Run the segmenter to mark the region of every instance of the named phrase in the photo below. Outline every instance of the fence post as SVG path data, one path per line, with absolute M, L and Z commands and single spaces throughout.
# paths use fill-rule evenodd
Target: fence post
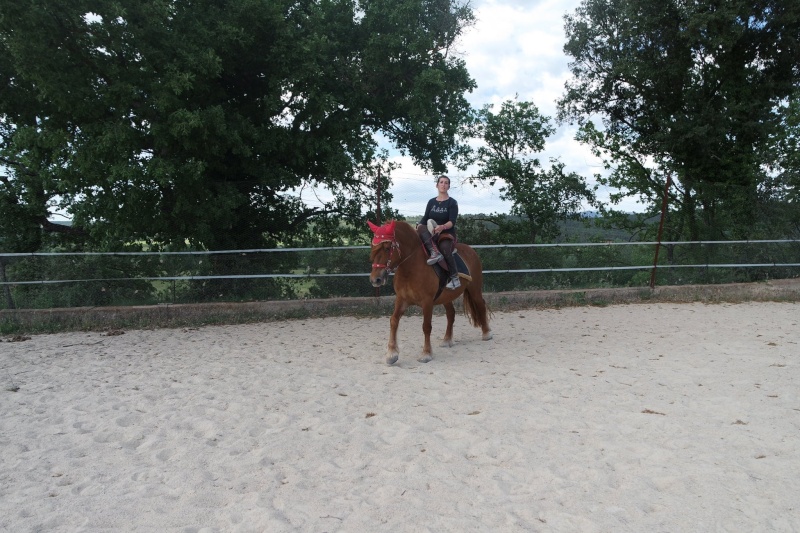
M 7 308 L 11 310 L 16 309 L 15 303 L 11 292 L 11 288 L 8 284 L 6 273 L 6 264 L 3 258 L 4 257 L 0 257 L 0 281 L 4 282 L 3 288 L 6 299 Z
M 377 220 L 377 225 L 380 226 L 382 217 L 381 216 L 381 170 L 379 166 L 377 173 L 377 204 L 376 208 Z M 380 297 L 380 287 L 375 287 L 375 297 L 378 298 Z
M 377 220 L 376 224 L 380 227 L 381 223 L 381 170 L 382 169 L 378 168 L 377 177 L 377 204 L 376 208 Z
M 655 284 L 655 279 L 663 231 L 664 224 L 668 202 L 668 193 L 671 183 L 671 175 L 668 174 L 667 176 L 662 205 L 661 215 L 657 238 L 653 268 L 651 272 L 650 284 L 650 288 L 654 290 Z

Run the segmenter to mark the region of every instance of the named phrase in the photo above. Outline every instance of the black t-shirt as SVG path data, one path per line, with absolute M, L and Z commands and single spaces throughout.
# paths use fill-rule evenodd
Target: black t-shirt
M 451 197 L 444 201 L 437 201 L 435 197 L 430 199 L 426 207 L 425 213 L 419 224 L 426 225 L 429 219 L 434 220 L 437 224 L 442 225 L 448 222 L 452 222 L 453 227 L 443 232 L 451 234 L 455 237 L 456 233 L 455 228 L 456 221 L 458 214 L 458 204 L 456 200 Z

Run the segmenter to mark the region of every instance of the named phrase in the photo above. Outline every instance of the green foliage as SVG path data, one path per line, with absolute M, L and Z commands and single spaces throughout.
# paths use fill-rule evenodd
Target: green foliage
M 774 153 L 768 178 L 759 189 L 760 199 L 758 205 L 760 209 L 758 225 L 768 225 L 786 228 L 786 235 L 793 238 L 800 238 L 800 88 L 781 108 L 782 123 L 775 137 Z
M 574 76 L 560 104 L 560 118 L 581 124 L 580 138 L 606 159 L 612 173 L 600 183 L 621 190 L 612 201 L 631 195 L 657 211 L 667 174 L 673 176 L 677 185 L 670 193 L 671 219 L 666 231 L 674 239 L 753 238 L 770 162 L 786 107 L 782 105 L 798 87 L 797 66 L 800 62 L 800 4 L 781 0 L 701 2 L 631 0 L 584 0 L 575 13 L 566 17 L 567 42 L 564 49 L 573 59 L 570 66 Z M 603 128 L 595 127 L 590 118 L 600 115 Z
M 155 303 L 153 285 L 138 278 L 155 272 L 155 259 L 151 257 L 135 256 L 98 256 L 72 255 L 68 256 L 45 256 L 23 257 L 7 260 L 6 273 L 9 280 L 33 282 L 14 286 L 12 293 L 15 306 L 25 308 L 45 308 L 148 304 Z M 86 280 L 99 280 L 87 284 Z
M 542 115 L 534 104 L 529 102 L 505 101 L 497 114 L 492 112 L 492 106 L 488 105 L 478 112 L 475 125 L 475 134 L 485 143 L 477 149 L 476 159 L 481 166 L 473 181 L 486 181 L 492 186 L 501 179 L 503 184 L 500 188 L 501 199 L 512 202 L 511 214 L 522 217 L 522 221 L 504 230 L 506 234 L 519 233 L 520 229 L 526 234 L 525 241 L 533 243 L 540 239 L 546 241 L 556 238 L 559 233 L 558 224 L 566 219 L 578 217 L 585 203 L 594 203 L 594 194 L 588 187 L 584 178 L 575 173 L 566 173 L 564 164 L 555 159 L 551 160 L 551 166 L 545 169 L 535 154 L 544 149 L 546 138 L 554 132 L 549 118 Z
M 456 140 L 471 110 L 463 94 L 475 88 L 462 59 L 449 52 L 473 16 L 467 4 L 444 0 L 307 0 L 163 2 L 136 0 L 125 2 L 0 0 L 0 162 L 7 170 L 0 183 L 0 236 L 19 236 L 19 242 L 4 241 L 5 250 L 39 249 L 40 229 L 72 235 L 84 249 L 119 250 L 127 242 L 140 241 L 152 246 L 176 245 L 218 250 L 268 247 L 303 237 L 313 223 L 319 228 L 335 228 L 340 221 L 363 222 L 363 207 L 372 201 L 379 167 L 387 181 L 391 168 L 376 150 L 376 135 L 383 135 L 425 168 L 441 170 L 464 150 Z M 330 191 L 332 198 L 307 204 L 296 198 L 298 189 Z M 74 220 L 70 230 L 46 224 L 48 215 L 58 208 Z

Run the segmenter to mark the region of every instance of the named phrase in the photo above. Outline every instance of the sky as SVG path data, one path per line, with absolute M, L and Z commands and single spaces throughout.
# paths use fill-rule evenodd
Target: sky
M 588 147 L 574 140 L 576 130 L 574 126 L 556 124 L 556 101 L 563 95 L 565 82 L 570 78 L 569 59 L 562 50 L 566 41 L 563 15 L 574 12 L 581 0 L 471 0 L 477 24 L 467 30 L 457 47 L 478 87 L 466 96 L 474 109 L 492 103 L 497 111 L 501 103 L 518 95 L 519 100 L 533 102 L 543 115 L 551 117 L 551 124 L 557 127 L 557 132 L 548 139 L 545 151 L 538 156 L 546 166 L 552 157 L 559 158 L 566 166 L 565 171 L 578 173 L 594 186 L 593 175 L 604 172 L 600 160 L 592 155 Z M 403 166 L 393 173 L 393 207 L 406 216 L 421 214 L 428 199 L 436 195 L 434 176 L 414 166 L 410 159 L 397 156 L 392 159 Z M 509 213 L 510 204 L 500 200 L 499 187 L 475 188 L 464 180 L 468 175 L 451 168 L 451 196 L 457 199 L 461 214 Z M 600 198 L 607 198 L 610 191 L 602 188 L 597 192 Z M 636 210 L 635 203 L 617 206 L 630 211 Z

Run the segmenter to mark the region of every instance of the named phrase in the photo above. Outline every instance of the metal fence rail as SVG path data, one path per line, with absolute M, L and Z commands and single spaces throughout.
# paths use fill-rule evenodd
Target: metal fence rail
M 86 257 L 99 256 L 114 257 L 137 256 L 187 256 L 265 254 L 275 253 L 368 250 L 370 246 L 344 246 L 338 247 L 254 249 L 238 250 L 215 250 L 160 252 L 139 251 L 135 252 L 45 252 L 23 253 L 0 253 L 0 258 L 22 258 L 79 256 Z M 337 273 L 333 274 L 317 273 L 294 274 L 290 273 L 268 274 L 189 275 L 183 276 L 147 276 L 131 278 L 106 278 L 0 281 L 0 286 L 15 285 L 78 283 L 86 281 L 97 282 L 117 282 L 134 280 L 149 281 L 184 281 L 234 279 L 302 279 L 369 276 L 368 271 L 357 273 Z M 656 246 L 659 242 L 642 242 L 563 243 L 526 244 L 471 245 L 475 249 L 565 248 L 632 246 Z M 649 270 L 654 268 L 653 264 L 643 265 L 559 268 L 512 269 L 484 270 L 483 274 L 496 274 L 607 271 L 634 270 Z M 800 263 L 774 263 L 732 263 L 712 264 L 708 263 L 681 265 L 673 264 L 658 264 L 657 269 L 702 268 L 745 268 L 800 267 Z M 800 244 L 800 240 L 783 240 L 698 241 L 663 241 L 661 245 L 682 245 L 785 244 L 796 243 Z
M 247 274 L 213 275 L 165 276 L 150 276 L 130 278 L 102 278 L 80 279 L 50 280 L 16 281 L 0 282 L 0 286 L 9 285 L 49 285 L 86 282 L 119 282 L 135 280 L 146 281 L 185 281 L 235 279 L 277 279 L 281 278 L 294 279 L 365 277 L 369 276 L 369 271 L 360 273 L 308 274 Z M 555 272 L 582 272 L 603 271 L 652 270 L 654 265 L 637 265 L 635 266 L 602 267 L 545 268 L 531 269 L 486 270 L 482 274 L 546 273 Z M 761 268 L 784 267 L 800 267 L 800 263 L 750 263 L 746 264 L 706 264 L 684 265 L 659 265 L 658 269 L 701 268 Z
M 242 254 L 259 253 L 312 252 L 338 250 L 342 251 L 363 249 L 368 250 L 371 246 L 356 246 L 293 248 L 248 249 L 228 250 L 167 251 L 159 252 L 144 251 L 122 252 L 56 252 L 0 253 L 0 258 L 68 256 L 119 256 L 188 255 Z M 621 242 L 565 243 L 513 244 L 481 245 L 470 245 L 473 249 L 526 248 L 593 247 L 633 246 L 653 246 L 660 243 L 654 241 L 627 241 Z M 749 244 L 777 244 L 800 243 L 800 240 L 784 240 L 749 240 L 727 241 L 661 241 L 660 245 Z
M 369 275 L 368 246 L 319 247 L 225 250 L 0 253 L 0 309 L 67 307 L 225 301 L 237 301 L 365 296 L 373 289 L 365 280 Z M 726 283 L 800 277 L 800 239 L 771 239 L 767 240 L 645 242 L 604 242 L 472 245 L 482 256 L 485 290 L 494 291 L 605 287 L 630 287 L 646 285 L 650 277 L 651 288 L 657 271 L 662 284 Z M 669 253 L 655 261 L 653 252 L 658 246 L 669 247 Z

